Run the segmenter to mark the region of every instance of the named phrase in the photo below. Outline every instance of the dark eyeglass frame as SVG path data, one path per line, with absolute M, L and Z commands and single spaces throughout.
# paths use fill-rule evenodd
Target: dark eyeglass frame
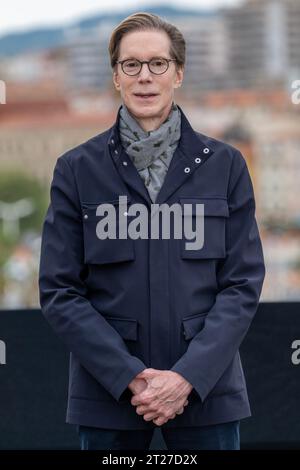
M 177 62 L 177 60 L 175 59 L 169 59 L 162 57 L 156 57 L 158 58 L 154 58 L 149 61 L 141 61 L 137 59 L 127 59 L 120 61 L 117 60 L 116 63 L 121 65 L 122 70 L 126 75 L 131 76 L 135 76 L 139 74 L 141 72 L 143 64 L 146 63 L 150 72 L 156 75 L 160 75 L 165 73 L 168 70 L 170 62 Z M 159 60 L 159 59 L 167 62 L 167 66 L 166 70 L 160 73 L 153 72 L 150 68 L 150 64 L 152 61 Z M 128 61 L 131 61 L 129 60 L 133 61 L 133 60 L 138 62 L 140 65 L 139 71 L 133 74 L 130 74 L 124 71 L 123 64 Z

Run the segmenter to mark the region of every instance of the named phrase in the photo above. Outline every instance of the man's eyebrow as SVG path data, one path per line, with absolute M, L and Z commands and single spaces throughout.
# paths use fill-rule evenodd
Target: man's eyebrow
M 128 56 L 130 57 L 126 57 L 122 59 L 119 60 L 125 61 L 123 60 L 128 60 L 137 59 L 133 56 Z
M 121 59 L 122 61 L 127 60 L 140 60 L 133 56 L 128 56 L 130 57 L 126 57 L 123 59 Z M 149 60 L 162 58 L 166 58 L 167 60 L 167 57 L 165 57 L 162 55 L 154 55 L 156 56 L 152 56 Z

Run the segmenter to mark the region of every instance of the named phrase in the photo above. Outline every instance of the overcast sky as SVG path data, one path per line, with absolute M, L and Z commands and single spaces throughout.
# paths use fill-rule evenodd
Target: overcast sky
M 240 3 L 243 0 L 176 0 L 170 1 L 158 0 L 151 0 L 143 2 L 134 0 L 119 0 L 115 2 L 111 0 L 56 0 L 52 1 L 30 0 L 2 0 L 0 11 L 0 36 L 9 32 L 14 32 L 18 30 L 25 30 L 32 27 L 49 26 L 58 25 L 75 21 L 83 16 L 89 15 L 93 13 L 121 10 L 127 7 L 136 7 L 137 10 L 143 10 L 142 5 L 174 5 L 179 7 L 204 8 L 211 8 L 221 6 L 228 6 Z

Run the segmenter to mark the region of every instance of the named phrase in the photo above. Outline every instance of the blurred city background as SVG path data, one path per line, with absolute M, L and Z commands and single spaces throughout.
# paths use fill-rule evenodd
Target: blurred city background
M 108 42 L 112 30 L 123 18 L 136 11 L 146 11 L 156 13 L 176 25 L 184 34 L 187 44 L 187 59 L 183 86 L 177 91 L 176 101 L 181 106 L 196 130 L 227 142 L 240 149 L 247 161 L 254 186 L 256 201 L 256 215 L 263 242 L 267 271 L 261 301 L 300 301 L 300 206 L 299 197 L 300 175 L 300 0 L 251 0 L 224 2 L 212 7 L 213 2 L 195 2 L 186 9 L 174 2 L 136 4 L 121 2 L 111 10 L 102 11 L 100 1 L 98 10 L 58 25 L 45 25 L 0 32 L 0 300 L 0 308 L 16 308 L 39 307 L 37 279 L 42 225 L 49 202 L 49 188 L 56 159 L 66 151 L 87 139 L 105 130 L 114 123 L 120 100 L 112 85 L 108 51 Z

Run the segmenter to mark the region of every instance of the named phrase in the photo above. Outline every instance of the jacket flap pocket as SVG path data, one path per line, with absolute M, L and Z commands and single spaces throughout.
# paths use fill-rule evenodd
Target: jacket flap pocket
M 130 340 L 137 340 L 137 329 L 138 325 L 136 319 L 121 318 L 113 317 L 105 317 L 106 320 L 113 326 L 123 339 Z
M 200 197 L 198 198 L 181 198 L 180 202 L 183 207 L 182 209 L 182 213 L 188 215 L 197 215 L 196 208 L 197 210 L 197 204 L 204 204 L 204 216 L 210 216 L 229 217 L 228 203 L 226 198 L 210 198 Z
M 126 200 L 117 198 L 96 202 L 91 201 L 85 202 L 81 202 L 81 205 L 83 216 L 87 214 L 87 215 L 92 216 L 92 215 L 96 216 L 96 211 L 99 206 L 108 204 L 113 206 L 117 209 L 118 207 L 121 210 L 126 207 L 127 203 L 129 206 L 131 202 L 131 198 L 130 196 L 126 196 Z
M 127 206 L 116 200 L 97 202 L 81 202 L 84 243 L 84 260 L 86 264 L 104 264 L 115 263 L 134 260 L 135 256 L 133 240 L 127 234 L 127 230 L 130 219 L 127 215 Z M 106 209 L 102 204 L 111 204 Z M 100 208 L 97 216 L 97 208 Z M 123 214 L 120 219 L 121 211 Z
M 189 339 L 193 337 L 200 331 L 201 331 L 204 326 L 206 315 L 207 317 L 207 312 L 203 313 L 202 313 L 186 317 L 182 319 L 183 329 L 184 338 Z
M 226 255 L 226 245 L 225 234 L 227 219 L 229 216 L 229 211 L 227 199 L 221 197 L 213 196 L 209 197 L 180 198 L 180 202 L 182 206 L 183 224 L 191 224 L 189 228 L 193 237 L 188 238 L 185 231 L 181 241 L 181 257 L 184 259 L 213 259 L 224 258 Z M 204 217 L 196 217 L 200 212 L 197 207 L 198 204 L 203 204 L 204 213 Z M 197 237 L 199 242 L 203 238 L 201 249 L 197 243 L 193 246 L 194 240 L 197 241 Z
M 131 201 L 131 197 L 130 195 L 119 195 L 121 196 L 116 195 L 118 196 L 113 197 L 110 199 L 108 199 L 100 201 L 83 201 L 82 200 L 81 205 L 85 207 L 97 206 L 101 204 L 106 204 L 108 203 L 114 205 L 120 205 L 120 201 L 121 201 L 121 205 L 123 205 L 123 202 L 127 201 L 127 203 L 130 203 Z M 126 196 L 126 200 L 125 197 L 125 196 Z

